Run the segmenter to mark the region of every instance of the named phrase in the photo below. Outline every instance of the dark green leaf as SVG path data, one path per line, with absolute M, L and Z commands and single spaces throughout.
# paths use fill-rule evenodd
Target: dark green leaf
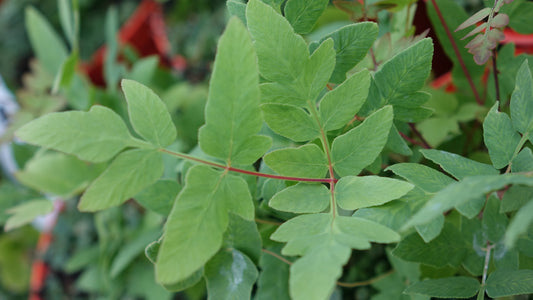
M 515 271 L 496 271 L 489 275 L 486 284 L 486 289 L 488 296 L 495 298 L 516 295 L 529 294 L 533 294 L 533 270 L 517 270 Z
M 181 189 L 181 185 L 174 180 L 165 179 L 161 179 L 156 182 L 150 186 L 146 188 L 136 195 L 134 197 L 135 200 L 144 207 L 164 216 L 168 216 L 174 204 L 176 197 Z
M 444 151 L 431 149 L 423 149 L 419 151 L 428 159 L 440 165 L 444 170 L 460 180 L 468 176 L 485 175 L 494 175 L 500 173 L 495 168 L 490 165 L 485 164 L 474 161 L 456 154 Z
M 407 294 L 416 294 L 440 298 L 469 298 L 474 296 L 479 292 L 480 284 L 475 278 L 460 276 L 458 277 L 451 277 L 426 280 L 416 283 L 408 287 L 404 292 Z
M 451 178 L 447 176 L 442 173 L 423 165 L 412 163 L 401 163 L 390 166 L 386 170 L 392 171 L 397 175 L 402 177 L 412 183 L 419 188 L 423 190 L 428 193 L 435 193 L 439 191 L 455 181 Z
M 531 198 L 529 202 L 520 209 L 511 221 L 509 225 L 505 234 L 505 244 L 507 248 L 512 248 L 520 235 L 527 232 L 533 222 L 533 198 Z
M 511 120 L 506 113 L 498 112 L 499 103 L 496 103 L 489 112 L 483 123 L 483 132 L 485 144 L 488 148 L 492 163 L 496 169 L 500 169 L 508 165 L 514 157 L 514 154 L 520 142 L 520 136 L 513 127 Z
M 529 139 L 533 142 L 533 103 L 531 100 L 533 93 L 533 80 L 527 58 L 518 71 L 516 79 L 515 88 L 511 97 L 510 108 L 511 106 L 511 116 L 513 124 L 516 130 L 523 134 L 529 134 Z

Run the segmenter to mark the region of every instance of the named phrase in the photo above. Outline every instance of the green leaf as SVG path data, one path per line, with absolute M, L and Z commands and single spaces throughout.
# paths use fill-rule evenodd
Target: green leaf
M 126 151 L 120 154 L 110 165 L 89 187 L 83 195 L 78 206 L 79 210 L 84 211 L 96 211 L 119 205 L 125 201 L 133 197 L 138 193 L 158 180 L 163 173 L 163 165 L 161 153 L 153 150 L 136 149 Z
M 435 193 L 439 191 L 455 181 L 451 178 L 429 167 L 423 165 L 412 163 L 400 163 L 391 166 L 384 170 L 389 170 L 393 172 L 397 175 L 401 177 L 414 184 L 414 185 L 428 193 Z
M 243 299 L 251 299 L 251 291 L 258 276 L 258 272 L 253 262 L 245 255 L 239 251 L 234 249 L 228 249 L 221 251 L 208 262 L 204 270 L 204 275 L 207 283 L 208 299 Z
M 532 34 L 533 30 L 530 25 L 529 20 L 533 19 L 533 4 L 529 2 L 525 1 L 517 1 L 512 5 L 512 9 L 509 15 L 509 26 L 514 30 L 519 33 L 524 34 Z M 503 6 L 504 9 L 507 5 Z
M 135 146 L 139 146 L 139 141 L 135 140 L 130 134 L 123 120 L 114 112 L 110 109 L 102 106 L 93 106 L 89 112 L 73 111 L 55 113 L 51 113 L 32 121 L 16 131 L 16 136 L 22 140 L 28 143 L 60 151 L 78 156 L 80 159 L 92 162 L 101 162 L 109 160 L 126 147 Z
M 412 226 L 425 224 L 437 216 L 452 208 L 490 192 L 497 190 L 509 184 L 521 184 L 533 186 L 533 178 L 520 175 L 509 174 L 503 175 L 491 175 L 467 177 L 461 181 L 451 184 L 439 192 L 422 207 L 405 225 L 404 229 Z
M 446 222 L 439 236 L 427 243 L 420 237 L 418 233 L 413 233 L 402 239 L 398 245 L 393 251 L 393 255 L 397 256 L 404 260 L 414 262 L 418 262 L 439 268 L 448 265 L 458 267 L 467 253 L 468 248 L 459 231 L 454 226 Z
M 257 284 L 257 290 L 255 294 L 255 300 L 269 300 L 273 299 L 280 300 L 290 300 L 289 293 L 289 288 L 288 284 L 289 280 L 289 265 L 273 256 L 266 253 L 262 255 L 259 266 L 261 270 Z M 267 249 L 270 251 L 279 252 L 272 249 Z
M 244 25 L 236 18 L 232 18 L 228 24 L 226 29 L 219 42 L 212 75 L 210 82 L 208 99 L 206 107 L 206 124 L 199 130 L 199 143 L 201 148 L 206 154 L 223 159 L 228 165 L 235 164 L 247 165 L 253 163 L 265 153 L 271 145 L 271 141 L 269 137 L 257 135 L 263 123 L 259 106 L 259 82 L 256 58 L 250 37 Z
M 420 41 L 398 54 L 384 64 L 374 77 L 377 85 L 386 104 L 400 104 L 408 100 L 409 94 L 416 92 L 422 88 L 428 76 L 431 69 L 431 62 L 433 54 L 433 44 L 431 39 L 427 38 Z
M 517 210 L 527 203 L 528 203 L 530 199 L 533 199 L 533 187 L 514 185 L 509 188 L 505 193 L 502 198 L 500 208 L 500 212 L 505 213 L 511 212 Z
M 296 91 L 301 91 L 302 94 L 307 102 L 311 101 L 313 103 L 320 93 L 326 86 L 333 71 L 335 63 L 335 51 L 333 48 L 333 39 L 328 39 L 323 42 L 320 45 L 312 54 L 306 64 L 302 74 L 296 85 Z
M 511 221 L 509 225 L 505 234 L 505 243 L 506 247 L 511 248 L 515 245 L 516 241 L 520 235 L 526 233 L 530 227 L 533 222 L 533 197 L 530 201 L 519 210 Z
M 175 200 L 177 196 L 181 189 L 181 185 L 175 180 L 161 179 L 144 189 L 139 193 L 134 196 L 135 200 L 144 207 L 148 209 L 164 216 L 168 216 L 171 210 Z
M 55 76 L 62 64 L 68 56 L 67 50 L 62 40 L 54 30 L 44 16 L 36 10 L 32 6 L 28 6 L 25 11 L 25 22 L 28 35 L 32 48 L 35 52 L 38 59 L 48 73 Z
M 401 197 L 411 190 L 414 186 L 409 183 L 395 179 L 375 176 L 365 176 L 361 177 L 353 176 L 347 176 L 341 178 L 335 187 L 335 197 L 339 206 L 343 209 L 348 210 L 355 210 L 360 208 L 380 205 Z
M 94 165 L 88 164 L 72 156 L 56 152 L 46 152 L 35 156 L 25 164 L 24 169 L 16 173 L 16 178 L 22 183 L 27 186 L 43 192 L 48 193 L 67 198 L 82 192 L 103 170 L 104 165 Z
M 166 106 L 156 94 L 149 88 L 135 81 L 124 79 L 122 82 L 122 88 L 128 104 L 128 110 L 129 116 L 132 126 L 139 135 L 156 146 L 159 147 L 165 147 L 171 144 L 175 141 L 177 135 L 175 126 L 172 122 L 171 118 Z
M 526 172 L 533 171 L 533 153 L 531 149 L 527 147 L 526 147 L 520 151 L 513 161 L 511 166 L 512 172 L 516 173 L 521 172 Z
M 496 271 L 490 274 L 486 283 L 486 289 L 488 296 L 493 298 L 510 296 L 514 295 L 531 294 L 533 293 L 533 270 L 525 270 L 507 271 Z
M 498 112 L 499 103 L 496 103 L 490 110 L 483 123 L 483 132 L 485 144 L 487 146 L 492 163 L 496 169 L 500 169 L 508 165 L 512 161 L 515 152 L 520 142 L 521 137 L 515 130 L 511 121 L 507 114 Z
M 344 134 L 338 137 L 333 141 L 331 151 L 333 167 L 340 176 L 355 175 L 359 174 L 361 170 L 372 163 L 382 150 L 387 140 L 392 124 L 393 114 L 392 107 L 387 106 L 370 115 L 363 123 Z
M 528 60 L 526 59 L 520 68 L 517 73 L 515 87 L 511 97 L 510 107 L 511 109 L 511 119 L 516 130 L 523 134 L 530 134 L 529 138 L 533 143 L 533 134 L 530 133 L 533 131 L 533 103 L 531 99 L 533 96 L 533 81 L 530 69 L 528 64 Z
M 500 172 L 490 165 L 477 162 L 453 153 L 439 150 L 429 149 L 423 149 L 419 151 L 428 159 L 438 164 L 447 172 L 456 178 L 460 180 L 468 176 L 485 175 L 494 175 Z
M 187 173 L 185 186 L 178 196 L 166 223 L 164 237 L 159 253 L 156 268 L 157 281 L 163 284 L 172 284 L 186 279 L 199 269 L 218 252 L 223 242 L 223 235 L 229 223 L 228 213 L 232 212 L 247 220 L 253 220 L 254 214 L 254 207 L 247 184 L 242 178 L 214 170 L 206 166 L 199 165 L 191 168 Z
M 282 104 L 263 104 L 261 106 L 266 122 L 271 129 L 278 134 L 297 142 L 305 142 L 317 138 L 320 133 L 317 123 L 311 116 L 301 108 L 295 106 Z
M 318 19 L 322 14 L 326 8 L 329 2 L 328 0 L 288 0 L 285 5 L 284 10 L 285 16 L 294 29 L 295 32 L 302 34 L 309 33 L 313 28 Z
M 485 207 L 483 211 L 482 228 L 484 232 L 484 237 L 489 241 L 495 244 L 499 242 L 503 236 L 508 223 L 506 215 L 500 213 L 500 200 L 495 194 L 491 194 L 488 198 L 486 202 Z
M 35 200 L 29 201 L 11 208 L 6 211 L 11 215 L 7 220 L 4 226 L 4 231 L 9 231 L 27 224 L 31 223 L 36 217 L 48 214 L 48 213 L 52 212 L 54 207 L 52 202 L 46 198 L 41 200 Z
M 328 169 L 328 163 L 324 153 L 316 144 L 307 144 L 297 148 L 287 148 L 273 151 L 264 156 L 264 161 L 271 169 L 280 174 L 286 176 L 313 178 L 324 178 L 325 175 Z
M 451 277 L 425 280 L 415 283 L 407 288 L 403 293 L 410 294 L 416 294 L 434 297 L 437 298 L 469 298 L 475 296 L 478 292 L 480 288 L 480 283 L 475 279 L 471 277 L 457 276 L 459 277 Z
M 305 40 L 299 35 L 295 34 L 292 27 L 288 21 L 271 7 L 258 0 L 253 0 L 248 3 L 246 12 L 247 20 L 247 24 L 251 34 L 255 41 L 254 45 L 257 52 L 260 73 L 265 79 L 275 82 L 292 82 L 301 75 L 307 63 L 309 54 Z
M 114 258 L 110 268 L 110 276 L 115 279 L 119 274 L 125 270 L 129 265 L 133 264 L 134 259 L 144 252 L 147 245 L 151 243 L 154 239 L 158 238 L 161 234 L 160 230 L 156 229 L 139 234 L 136 235 L 133 240 L 124 245 L 123 246 Z
M 329 205 L 331 194 L 326 186 L 319 184 L 313 184 L 299 183 L 283 190 L 274 195 L 269 202 L 269 206 L 275 209 L 288 212 L 299 213 L 316 213 L 324 211 Z
M 246 3 L 241 2 L 238 0 L 228 0 L 226 3 L 227 9 L 231 16 L 236 16 L 240 19 L 243 24 L 246 24 Z
M 256 264 L 259 262 L 261 255 L 262 243 L 260 234 L 255 221 L 246 220 L 239 216 L 231 213 L 229 215 L 229 221 L 228 228 L 224 234 L 223 248 L 228 249 L 236 249 L 244 254 Z
M 361 23 L 352 24 L 345 26 L 337 30 L 321 39 L 320 43 L 328 38 L 332 38 L 334 42 L 334 48 L 336 52 L 336 60 L 335 68 L 331 77 L 330 81 L 334 83 L 342 83 L 346 77 L 346 73 L 361 61 L 365 56 L 375 40 L 376 40 L 378 33 L 378 26 L 373 22 L 359 22 Z
M 477 197 L 469 200 L 468 201 L 456 206 L 457 211 L 458 211 L 464 216 L 470 219 L 478 215 L 481 210 L 485 205 L 486 200 L 486 196 L 485 195 L 481 195 Z
M 430 222 L 423 225 L 417 226 L 415 228 L 424 241 L 427 243 L 429 242 L 438 236 L 443 228 L 445 221 L 445 219 L 443 215 L 439 215 L 431 221 Z
M 324 131 L 329 131 L 339 129 L 346 125 L 352 119 L 362 106 L 367 98 L 370 81 L 370 76 L 369 71 L 365 70 L 351 76 L 344 82 L 333 90 L 327 93 L 320 102 L 319 108 L 321 124 Z

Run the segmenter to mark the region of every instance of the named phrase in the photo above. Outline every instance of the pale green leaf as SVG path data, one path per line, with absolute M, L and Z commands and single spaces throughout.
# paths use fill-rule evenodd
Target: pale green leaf
M 501 200 L 500 212 L 505 213 L 516 211 L 530 201 L 533 197 L 533 187 L 525 186 L 515 185 L 507 189 Z
M 478 292 L 480 288 L 480 284 L 479 281 L 471 277 L 457 276 L 459 277 L 450 277 L 426 280 L 415 283 L 407 288 L 403 293 L 410 294 L 416 294 L 434 297 L 437 298 L 469 298 L 475 296 Z
M 533 97 L 533 81 L 530 69 L 528 64 L 528 60 L 526 59 L 518 71 L 516 77 L 515 89 L 512 94 L 510 105 L 512 122 L 516 130 L 523 134 L 530 133 L 530 140 L 533 140 Z
M 205 153 L 225 160 L 227 164 L 252 164 L 267 151 L 271 144 L 270 138 L 257 135 L 263 123 L 259 106 L 259 98 L 260 94 L 258 72 L 255 54 L 250 36 L 242 23 L 236 18 L 232 18 L 219 41 L 218 49 L 210 82 L 208 99 L 206 107 L 206 124 L 199 130 L 199 145 Z
M 165 179 L 161 179 L 149 186 L 134 196 L 135 200 L 144 207 L 148 209 L 164 216 L 168 216 L 171 210 L 177 195 L 181 189 L 181 185 L 175 180 Z
M 318 300 L 329 299 L 336 285 L 336 280 L 342 275 L 342 266 L 348 261 L 351 251 L 346 247 L 340 247 L 333 241 L 329 243 L 321 245 L 313 249 L 305 256 L 301 258 L 291 265 L 289 281 L 291 299 L 298 300 Z
M 163 284 L 163 286 L 166 290 L 174 292 L 178 292 L 183 291 L 194 286 L 195 285 L 200 282 L 200 281 L 203 277 L 204 273 L 204 269 L 203 267 L 197 270 L 188 277 L 178 282 L 170 284 Z
M 439 191 L 455 181 L 451 178 L 442 173 L 435 170 L 426 166 L 420 164 L 410 163 L 400 163 L 391 166 L 384 170 L 389 170 L 393 172 L 397 175 L 401 177 L 414 184 L 414 185 L 428 193 L 435 193 Z
M 110 159 L 123 149 L 130 146 L 139 146 L 139 141 L 135 140 L 130 134 L 123 120 L 114 112 L 110 109 L 102 106 L 93 106 L 89 112 L 73 111 L 54 113 L 48 114 L 33 121 L 25 125 L 16 132 L 16 136 L 22 140 L 28 143 L 60 151 L 78 156 L 80 159 L 92 162 L 102 162 Z
M 377 85 L 386 104 L 400 104 L 405 101 L 408 101 L 408 95 L 412 93 L 416 92 L 422 88 L 428 76 L 431 69 L 431 62 L 433 54 L 433 44 L 430 38 L 426 38 L 409 47 L 385 63 L 378 72 L 374 76 Z
M 456 178 L 460 180 L 468 176 L 485 175 L 495 175 L 499 173 L 493 166 L 477 162 L 453 153 L 440 150 L 430 149 L 421 149 L 420 152 L 428 159 L 438 164 L 447 172 Z
M 245 25 L 246 23 L 246 3 L 241 2 L 237 0 L 228 0 L 226 3 L 227 9 L 231 16 L 237 16 Z
M 485 144 L 487 146 L 492 163 L 496 169 L 500 169 L 506 166 L 510 163 L 517 148 L 520 142 L 521 137 L 515 130 L 511 121 L 507 114 L 498 111 L 499 103 L 495 103 L 487 115 L 483 123 L 483 132 Z
M 455 207 L 462 215 L 470 219 L 478 215 L 481 210 L 485 205 L 486 200 L 486 196 L 485 195 L 481 195 L 477 197 L 469 200 Z
M 243 299 L 241 300 L 251 299 L 251 291 L 258 276 L 258 272 L 253 262 L 248 257 L 238 250 L 230 249 L 221 251 L 210 260 L 206 265 L 204 271 L 204 275 L 207 285 L 208 299 L 219 300 L 229 299 L 236 300 Z
M 137 234 L 133 239 L 133 240 L 122 246 L 117 254 L 114 258 L 109 270 L 111 278 L 115 278 L 122 272 L 130 265 L 132 264 L 136 257 L 140 256 L 144 251 L 147 246 L 161 235 L 160 229 L 158 229 L 145 232 L 141 234 Z
M 159 67 L 159 57 L 156 55 L 151 55 L 140 59 L 134 63 L 130 71 L 126 74 L 124 78 L 132 80 L 144 85 L 151 85 L 153 82 Z M 159 101 L 161 99 L 156 99 Z
M 132 126 L 139 135 L 156 146 L 159 147 L 165 147 L 173 143 L 176 138 L 176 130 L 175 126 L 172 122 L 170 115 L 165 105 L 157 95 L 149 88 L 135 81 L 124 79 L 121 84 L 128 104 L 128 110 L 130 121 Z
M 169 285 L 186 279 L 199 269 L 218 252 L 223 242 L 223 235 L 229 223 L 228 213 L 232 212 L 248 220 L 252 220 L 254 216 L 254 207 L 247 184 L 242 178 L 214 170 L 206 166 L 199 165 L 191 168 L 187 173 L 185 187 L 180 193 L 166 223 L 164 239 L 161 245 L 156 266 L 156 274 L 158 282 Z
M 361 177 L 353 176 L 345 176 L 339 180 L 335 187 L 335 198 L 338 204 L 342 209 L 349 210 L 355 210 L 359 208 L 381 205 L 395 199 L 399 198 L 404 195 L 414 187 L 412 184 L 395 179 L 375 176 L 365 176 Z
M 320 130 L 316 121 L 306 112 L 301 108 L 292 105 L 278 104 L 263 104 L 261 106 L 266 122 L 271 129 L 278 134 L 297 142 L 305 142 L 316 138 L 320 135 Z
M 291 82 L 300 76 L 306 65 L 309 55 L 306 42 L 302 37 L 294 33 L 293 29 L 288 21 L 270 6 L 258 0 L 253 0 L 248 3 L 246 12 L 247 24 L 251 34 L 255 41 L 254 45 L 256 49 L 258 58 L 259 68 L 261 75 L 269 81 L 280 82 Z
M 362 106 L 367 98 L 370 81 L 370 76 L 369 71 L 365 70 L 353 75 L 340 85 L 333 90 L 329 92 L 321 99 L 319 107 L 321 124 L 322 128 L 326 131 L 336 130 L 346 125 L 352 119 Z
M 385 226 L 370 220 L 356 217 L 337 216 L 333 224 L 336 235 L 337 242 L 341 243 L 356 249 L 366 249 L 366 247 L 358 247 L 359 241 L 354 239 L 364 240 L 368 242 L 385 243 L 389 243 L 398 242 L 400 239 L 400 235 L 391 229 Z
M 495 194 L 491 194 L 486 201 L 485 207 L 483 211 L 482 228 L 484 232 L 484 237 L 489 241 L 495 244 L 499 242 L 503 236 L 508 223 L 507 216 L 504 214 L 500 213 L 500 200 Z
M 516 173 L 519 172 L 526 172 L 533 171 L 533 153 L 531 149 L 527 147 L 525 147 L 525 148 L 521 150 L 512 162 L 512 167 L 511 165 L 512 172 Z
M 340 83 L 344 81 L 346 77 L 346 73 L 361 61 L 365 56 L 375 40 L 376 40 L 378 33 L 378 26 L 373 22 L 359 22 L 359 23 L 347 25 L 324 37 L 320 42 L 328 38 L 332 38 L 334 42 L 334 47 L 336 51 L 336 65 L 330 80 L 334 83 Z
M 55 76 L 62 64 L 68 56 L 67 50 L 62 40 L 54 30 L 44 16 L 31 6 L 28 6 L 25 11 L 25 20 L 26 28 L 31 45 L 36 54 L 37 58 L 49 74 Z
M 241 252 L 254 262 L 256 264 L 260 261 L 262 245 L 261 236 L 258 230 L 255 220 L 247 220 L 233 213 L 229 213 L 229 221 L 228 228 L 224 234 L 223 248 L 228 249 L 236 249 Z
M 333 39 L 328 39 L 323 42 L 320 45 L 312 54 L 306 64 L 296 86 L 297 91 L 303 91 L 305 98 L 308 102 L 314 103 L 319 94 L 326 86 L 333 71 L 335 64 L 335 51 L 333 48 Z
M 335 171 L 341 176 L 356 175 L 360 173 L 362 169 L 371 164 L 376 158 L 382 150 L 387 140 L 392 124 L 393 114 L 392 107 L 387 106 L 370 115 L 363 123 L 344 134 L 338 137 L 333 141 L 331 153 Z
M 503 175 L 491 175 L 467 177 L 459 182 L 453 183 L 440 191 L 421 208 L 406 224 L 404 228 L 427 223 L 435 217 L 454 207 L 456 207 L 466 202 L 481 196 L 489 192 L 497 190 L 509 184 L 521 184 L 533 186 L 533 178 L 520 175 L 509 174 Z
M 274 195 L 269 202 L 269 206 L 275 209 L 288 212 L 299 213 L 316 213 L 321 212 L 328 208 L 331 195 L 328 188 L 321 184 L 315 184 L 299 183 L 283 190 Z
M 7 220 L 4 226 L 4 231 L 9 231 L 27 224 L 31 223 L 36 217 L 48 214 L 48 213 L 52 212 L 54 207 L 52 202 L 47 199 L 40 200 L 34 200 L 23 203 L 17 206 L 11 208 L 6 211 L 11 215 Z
M 162 154 L 153 150 L 135 149 L 126 151 L 117 156 L 107 169 L 93 182 L 82 196 L 78 206 L 79 210 L 84 211 L 96 211 L 119 205 L 133 197 L 138 193 L 158 180 L 163 175 L 163 169 Z
M 326 8 L 329 2 L 328 0 L 288 0 L 285 5 L 284 10 L 285 16 L 294 29 L 295 32 L 302 34 L 309 33 L 313 28 L 318 19 L 322 14 Z
M 286 176 L 313 178 L 323 178 L 328 170 L 328 164 L 324 153 L 316 144 L 308 144 L 297 148 L 287 148 L 273 151 L 264 156 L 264 161 L 271 169 L 280 174 Z
M 16 178 L 22 183 L 27 186 L 43 192 L 65 197 L 69 197 L 82 192 L 103 170 L 104 165 L 101 164 L 97 165 L 88 164 L 72 156 L 56 152 L 46 152 L 35 156 L 25 164 L 24 169 L 16 173 Z
M 333 220 L 332 215 L 324 213 L 317 214 L 306 214 L 295 217 L 284 223 L 269 237 L 273 240 L 281 242 L 289 242 L 282 251 L 282 254 L 287 255 L 303 255 L 308 249 L 321 244 L 322 241 L 330 239 L 329 237 Z
M 518 211 L 511 221 L 509 225 L 505 234 L 505 243 L 506 247 L 511 248 L 515 245 L 516 241 L 520 235 L 526 233 L 530 227 L 533 222 L 533 198 L 528 203 L 518 210 Z
M 393 152 L 406 156 L 411 156 L 413 153 L 411 149 L 409 147 L 404 139 L 403 139 L 395 125 L 393 123 L 393 125 L 389 134 L 388 140 L 386 146 L 389 149 Z
M 496 271 L 490 274 L 486 283 L 486 287 L 487 295 L 493 298 L 503 297 L 515 295 L 533 294 L 533 270 L 527 269 L 522 270 L 510 271 Z
M 462 30 L 479 22 L 486 18 L 490 13 L 491 12 L 491 8 L 487 7 L 485 8 L 480 10 L 470 17 L 455 29 L 455 31 L 457 31 Z

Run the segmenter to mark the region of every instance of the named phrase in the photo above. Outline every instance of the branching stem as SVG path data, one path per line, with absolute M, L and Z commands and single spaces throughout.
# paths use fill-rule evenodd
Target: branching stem
M 304 178 L 298 177 L 284 176 L 269 174 L 253 171 L 246 170 L 227 166 L 217 163 L 202 159 L 182 153 L 178 152 L 171 151 L 166 149 L 158 149 L 160 152 L 175 156 L 184 159 L 192 161 L 211 166 L 217 168 L 239 173 L 249 175 L 267 178 L 285 180 L 291 181 L 314 182 L 324 182 L 329 183 L 333 181 L 336 183 L 337 179 L 323 178 Z

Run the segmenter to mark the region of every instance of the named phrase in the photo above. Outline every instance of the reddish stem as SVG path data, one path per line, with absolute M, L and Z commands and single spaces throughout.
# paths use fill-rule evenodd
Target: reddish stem
M 419 138 L 422 144 L 422 148 L 423 147 L 426 149 L 430 149 L 432 148 L 429 144 L 425 139 L 422 134 L 421 134 L 413 123 L 410 123 L 408 124 L 413 133 Z
M 457 45 L 449 28 L 446 23 L 442 14 L 435 0 L 431 0 L 432 3 L 446 33 L 451 43 L 456 56 L 461 67 L 474 94 L 476 101 L 480 106 L 484 106 L 484 101 L 481 99 L 470 74 L 459 51 L 459 49 Z

